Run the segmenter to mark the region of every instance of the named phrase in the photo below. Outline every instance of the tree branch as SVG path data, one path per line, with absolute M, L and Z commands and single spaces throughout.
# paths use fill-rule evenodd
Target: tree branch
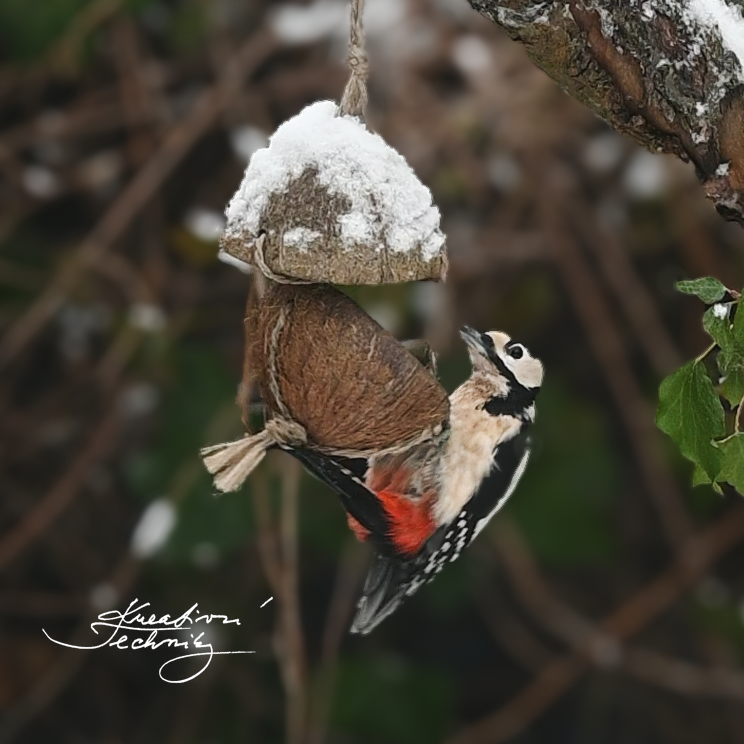
M 694 164 L 706 195 L 725 218 L 744 224 L 744 46 L 737 40 L 744 37 L 741 0 L 630 0 L 623 2 L 604 0 L 535 3 L 531 0 L 469 0 L 472 7 L 490 20 L 501 25 L 512 38 L 523 43 L 530 58 L 572 96 L 589 107 L 613 127 L 654 152 L 671 153 Z

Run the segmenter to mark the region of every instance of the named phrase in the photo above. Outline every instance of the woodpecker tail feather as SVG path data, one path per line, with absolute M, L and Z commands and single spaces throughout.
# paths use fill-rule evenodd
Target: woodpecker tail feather
M 405 597 L 405 584 L 404 580 L 405 564 L 398 558 L 376 554 L 374 562 L 369 571 L 365 583 L 362 597 L 357 606 L 357 612 L 351 627 L 351 633 L 367 634 L 373 630 L 381 621 L 394 612 Z
M 278 419 L 269 420 L 261 432 L 232 442 L 205 447 L 200 452 L 206 468 L 214 477 L 214 487 L 221 492 L 231 492 L 239 489 L 250 474 L 259 464 L 269 448 L 278 444 L 292 444 L 306 441 L 306 434 L 304 428 L 294 422 Z

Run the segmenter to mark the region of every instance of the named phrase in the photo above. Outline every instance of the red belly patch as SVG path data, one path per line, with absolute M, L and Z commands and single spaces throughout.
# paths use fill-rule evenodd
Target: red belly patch
M 362 542 L 366 541 L 370 535 L 370 531 L 362 525 L 359 521 L 354 518 L 351 514 L 347 513 L 347 522 L 349 526 L 354 533 L 357 539 Z
M 434 523 L 431 517 L 429 508 L 430 498 L 427 496 L 414 500 L 391 491 L 383 490 L 377 494 L 386 512 L 390 523 L 389 536 L 397 551 L 404 554 L 412 555 L 418 552 L 434 530 Z

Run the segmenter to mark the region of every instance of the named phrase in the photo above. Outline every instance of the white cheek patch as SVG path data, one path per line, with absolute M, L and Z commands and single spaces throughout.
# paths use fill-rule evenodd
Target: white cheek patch
M 523 384 L 525 382 L 521 379 L 520 370 L 520 363 L 529 357 L 529 352 L 525 351 L 525 356 L 517 360 L 512 357 L 502 348 L 497 350 L 497 354 L 501 359 L 506 367 L 510 370 L 515 377 L 518 383 Z
M 503 507 L 514 491 L 524 472 L 531 452 L 528 449 L 523 456 L 514 474 L 507 490 L 488 515 L 477 522 L 474 529 L 473 540 L 502 507 Z
M 517 366 L 514 359 L 507 354 L 502 353 L 499 350 L 499 356 L 503 361 L 505 365 L 515 376 L 518 382 L 520 382 L 518 371 L 515 367 Z
M 514 359 L 507 354 L 499 354 L 507 368 L 513 373 L 518 383 L 528 388 L 533 388 L 540 387 L 542 380 L 542 366 L 540 362 L 529 354 L 525 348 L 524 356 L 518 360 Z
M 252 272 L 253 268 L 251 265 L 227 253 L 224 249 L 220 249 L 217 256 L 220 261 L 239 269 L 242 273 L 248 274 Z

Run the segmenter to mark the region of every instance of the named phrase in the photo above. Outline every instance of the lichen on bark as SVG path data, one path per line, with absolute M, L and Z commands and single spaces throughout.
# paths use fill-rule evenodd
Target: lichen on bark
M 523 43 L 532 60 L 575 98 L 585 104 L 617 130 L 628 135 L 653 152 L 671 153 L 694 164 L 707 196 L 723 216 L 744 225 L 744 0 L 569 0 L 565 2 L 536 2 L 528 0 L 470 0 L 471 5 L 484 16 L 503 27 L 512 38 Z

